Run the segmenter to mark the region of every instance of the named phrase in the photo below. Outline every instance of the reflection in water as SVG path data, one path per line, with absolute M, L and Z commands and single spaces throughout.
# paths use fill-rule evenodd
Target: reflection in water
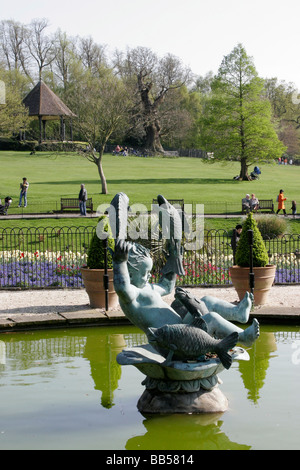
M 95 384 L 95 390 L 98 390 L 102 392 L 101 401 L 101 405 L 106 408 L 110 408 L 114 405 L 113 400 L 114 399 L 113 395 L 118 386 L 118 382 L 121 377 L 121 366 L 116 362 L 116 357 L 126 345 L 124 338 L 122 334 L 102 335 L 100 337 L 97 331 L 95 333 L 88 336 L 87 339 L 83 356 L 90 361 L 91 375 Z
M 2 335 L 0 342 L 0 384 L 2 395 L 6 397 L 2 404 L 1 429 L 12 427 L 23 443 L 22 413 L 27 426 L 29 421 L 32 428 L 36 418 L 40 422 L 40 399 L 43 406 L 43 420 L 53 419 L 53 427 L 50 431 L 43 428 L 38 436 L 44 443 L 51 431 L 51 438 L 61 442 L 61 423 L 75 418 L 79 420 L 78 428 L 89 444 L 95 442 L 95 449 L 105 440 L 103 435 L 113 435 L 118 449 L 137 450 L 150 449 L 154 450 L 249 449 L 264 445 L 253 430 L 264 428 L 264 433 L 278 438 L 276 425 L 281 437 L 288 435 L 292 424 L 296 430 L 297 404 L 294 397 L 297 392 L 297 379 L 299 368 L 292 362 L 293 344 L 300 341 L 299 328 L 261 327 L 261 335 L 252 348 L 248 350 L 250 361 L 237 362 L 235 369 L 228 372 L 228 382 L 224 376 L 224 382 L 233 397 L 234 409 L 220 415 L 192 415 L 142 416 L 136 409 L 144 376 L 136 368 L 126 366 L 126 373 L 116 361 L 117 354 L 126 347 L 133 347 L 147 342 L 146 337 L 136 327 L 108 327 L 23 333 Z M 69 403 L 65 400 L 71 383 L 75 388 L 86 377 L 91 378 L 90 383 L 84 383 L 73 397 L 75 413 L 68 414 Z M 278 410 L 282 404 L 280 386 L 285 387 L 288 379 L 290 399 L 285 402 L 286 410 L 280 414 L 280 425 Z M 5 433 L 0 435 L 0 448 L 7 448 Z M 275 374 L 278 398 L 274 398 L 272 385 Z M 90 393 L 93 389 L 101 393 L 101 400 Z M 30 410 L 22 408 L 24 394 Z M 247 393 L 248 401 L 240 394 L 243 386 Z M 70 437 L 72 421 L 64 436 Z M 53 411 L 54 402 L 57 407 L 57 422 Z M 282 367 L 286 376 L 281 381 Z M 238 395 L 242 406 L 236 405 Z M 20 407 L 16 413 L 14 406 L 18 403 Z M 53 400 L 47 408 L 47 399 Z M 263 400 L 262 389 L 266 392 Z M 274 408 L 277 414 L 272 414 Z M 86 422 L 86 428 L 81 424 Z M 246 421 L 248 426 L 242 426 Z
M 101 405 L 106 408 L 111 408 L 114 404 L 114 392 L 118 387 L 118 382 L 121 377 L 121 367 L 116 360 L 117 355 L 127 346 L 133 346 L 147 342 L 145 334 L 140 333 L 120 334 L 114 333 L 115 329 L 96 329 L 90 328 L 87 335 L 78 335 L 72 334 L 72 331 L 64 332 L 38 332 L 11 336 L 8 342 L 0 341 L 0 373 L 1 371 L 1 364 L 5 365 L 6 361 L 6 357 L 13 359 L 13 363 L 9 364 L 11 368 L 16 371 L 20 370 L 24 371 L 35 367 L 43 361 L 49 364 L 47 371 L 47 378 L 55 380 L 55 369 L 50 367 L 50 363 L 58 357 L 64 357 L 68 364 L 68 358 L 81 357 L 87 359 L 90 365 L 91 376 L 95 385 L 95 390 L 102 392 L 101 399 Z
M 220 419 L 223 413 L 220 414 L 187 415 L 151 416 L 143 421 L 146 431 L 144 435 L 134 437 L 128 440 L 126 446 L 126 450 L 162 450 L 166 449 L 166 442 L 169 450 L 249 450 L 250 446 L 239 444 L 231 441 L 221 429 L 223 423 Z
M 87 336 L 83 357 L 89 360 L 91 369 L 91 375 L 95 384 L 95 390 L 98 390 L 102 392 L 101 401 L 101 405 L 106 408 L 111 408 L 114 404 L 114 392 L 118 387 L 118 383 L 121 377 L 121 367 L 116 360 L 117 355 L 126 347 L 129 346 L 137 345 L 139 341 L 146 342 L 146 336 L 139 333 L 133 333 L 128 335 L 118 334 L 111 334 L 99 335 L 99 330 L 95 330 Z
M 248 351 L 250 357 L 250 361 L 239 361 L 239 368 L 244 385 L 246 390 L 248 390 L 248 397 L 255 405 L 259 398 L 259 390 L 263 387 L 270 361 L 271 355 L 277 348 L 274 333 L 268 332 L 261 332 L 260 336 Z

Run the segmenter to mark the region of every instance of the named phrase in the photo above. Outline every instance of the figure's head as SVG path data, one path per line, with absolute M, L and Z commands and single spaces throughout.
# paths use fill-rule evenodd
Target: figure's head
M 238 224 L 237 226 L 236 224 L 236 231 L 239 235 L 242 231 L 242 225 Z
M 246 194 L 246 199 L 250 199 L 250 194 Z
M 147 283 L 150 277 L 153 264 L 152 260 L 150 256 L 150 251 L 142 245 L 138 244 L 132 244 L 129 250 L 127 264 L 130 277 L 131 283 L 137 287 L 140 288 L 144 287 Z

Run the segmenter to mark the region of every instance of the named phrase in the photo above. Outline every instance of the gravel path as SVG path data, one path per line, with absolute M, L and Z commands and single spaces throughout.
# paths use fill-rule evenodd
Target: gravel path
M 79 290 L 44 290 L 8 291 L 0 290 L 0 315 L 5 315 L 8 313 L 46 313 L 86 310 L 90 309 L 88 296 L 83 288 Z M 300 308 L 300 286 L 273 286 L 268 298 L 268 305 L 277 306 L 283 306 L 286 308 Z M 238 297 L 234 288 L 191 288 L 187 289 L 195 296 L 200 298 L 206 295 L 211 295 L 228 301 L 234 303 L 238 301 Z M 171 303 L 174 298 L 174 294 L 165 297 L 166 303 Z

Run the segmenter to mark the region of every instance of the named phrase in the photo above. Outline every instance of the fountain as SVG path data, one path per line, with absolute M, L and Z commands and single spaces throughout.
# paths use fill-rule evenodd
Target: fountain
M 183 275 L 181 239 L 182 235 L 182 220 L 177 210 L 160 194 L 157 199 L 162 222 L 167 220 L 167 228 L 162 226 L 162 233 L 167 233 L 168 255 L 160 281 L 156 284 L 149 284 L 152 261 L 149 250 L 140 244 L 126 241 L 125 236 L 128 217 L 128 197 L 123 193 L 119 193 L 114 198 L 108 211 L 115 239 L 115 248 L 113 256 L 114 278 L 114 286 L 119 298 L 121 308 L 130 321 L 147 335 L 148 343 L 132 348 L 124 349 L 117 357 L 117 362 L 121 365 L 132 365 L 139 369 L 146 377 L 143 383 L 145 389 L 137 404 L 138 410 L 145 414 L 196 413 L 215 413 L 227 411 L 228 401 L 219 387 L 221 381 L 218 375 L 222 371 L 231 367 L 233 361 L 247 361 L 250 357 L 244 348 L 252 345 L 259 336 L 259 325 L 256 319 L 245 331 L 232 322 L 248 323 L 252 302 L 248 292 L 238 306 L 225 301 L 208 296 L 201 299 L 193 298 L 188 291 L 177 287 L 174 301 L 170 307 L 162 298 L 174 291 L 177 275 Z

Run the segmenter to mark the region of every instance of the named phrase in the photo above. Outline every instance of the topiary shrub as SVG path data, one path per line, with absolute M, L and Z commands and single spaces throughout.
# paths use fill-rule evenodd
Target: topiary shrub
M 243 227 L 239 242 L 238 243 L 236 252 L 235 257 L 236 265 L 243 267 L 249 267 L 250 250 L 248 236 L 248 230 L 253 230 L 253 267 L 264 267 L 268 265 L 269 261 L 268 252 L 265 245 L 261 234 L 253 217 L 252 213 L 249 213 L 243 225 Z
M 87 258 L 87 267 L 91 269 L 105 269 L 104 260 L 104 245 L 103 240 L 99 238 L 96 231 L 93 235 L 88 251 Z M 113 268 L 112 254 L 110 253 L 114 251 L 114 240 L 112 237 L 112 232 L 107 217 L 103 216 L 99 218 L 98 223 L 103 221 L 103 230 L 109 233 L 108 238 L 107 263 L 107 268 Z

